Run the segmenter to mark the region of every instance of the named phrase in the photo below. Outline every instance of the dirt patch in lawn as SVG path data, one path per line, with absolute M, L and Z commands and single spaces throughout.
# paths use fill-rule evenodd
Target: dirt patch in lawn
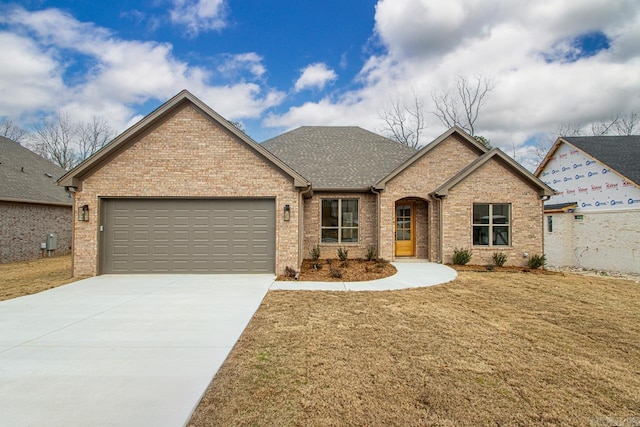
M 339 281 L 344 282 L 365 281 L 378 279 L 391 276 L 397 272 L 396 268 L 387 261 L 370 261 L 359 259 L 349 259 L 343 262 L 338 259 L 321 259 L 317 261 L 307 259 L 303 261 L 298 279 L 300 281 L 326 281 L 331 282 Z M 294 276 L 278 276 L 278 280 L 295 280 Z
M 319 426 L 330 425 L 434 425 L 443 426 L 522 425 L 540 426 L 636 425 L 640 420 L 640 286 L 630 281 L 560 274 L 484 273 L 462 271 L 454 282 L 433 287 L 383 292 L 270 291 L 266 298 L 207 391 L 190 422 L 192 426 L 227 425 Z
M 4 264 L 0 264 L 0 301 L 36 293 L 62 285 L 75 281 L 71 276 L 71 255 L 59 257 L 43 258 L 31 261 L 20 262 Z

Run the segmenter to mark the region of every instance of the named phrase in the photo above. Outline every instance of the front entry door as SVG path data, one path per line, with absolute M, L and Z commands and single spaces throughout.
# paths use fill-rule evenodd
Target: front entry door
M 395 253 L 396 256 L 415 256 L 415 251 L 414 208 L 414 204 L 410 202 L 403 202 L 396 205 L 396 230 Z

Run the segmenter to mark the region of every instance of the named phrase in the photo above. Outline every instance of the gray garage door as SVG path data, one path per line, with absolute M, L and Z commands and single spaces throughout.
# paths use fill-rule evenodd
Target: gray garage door
M 275 273 L 275 200 L 269 199 L 103 199 L 101 243 L 101 274 L 131 273 Z

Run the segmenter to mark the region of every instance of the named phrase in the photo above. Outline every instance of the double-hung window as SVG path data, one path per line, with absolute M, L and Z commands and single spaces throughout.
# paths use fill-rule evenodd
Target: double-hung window
M 358 206 L 358 199 L 321 199 L 321 243 L 335 243 L 339 244 L 346 243 L 357 243 L 359 231 Z
M 510 204 L 473 204 L 473 246 L 508 246 L 511 244 L 510 221 Z

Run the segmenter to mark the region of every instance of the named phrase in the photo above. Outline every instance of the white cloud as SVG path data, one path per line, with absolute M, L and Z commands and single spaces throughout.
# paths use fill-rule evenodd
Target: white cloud
M 185 26 L 189 36 L 196 37 L 199 33 L 214 30 L 220 30 L 226 26 L 226 9 L 225 0 L 173 0 L 173 9 L 169 12 L 172 22 Z
M 218 66 L 218 71 L 226 76 L 235 77 L 244 70 L 248 70 L 253 77 L 260 78 L 265 74 L 266 70 L 263 64 L 263 58 L 255 52 L 246 53 L 231 55 L 223 55 L 224 59 L 224 63 Z
M 381 123 L 377 116 L 389 99 L 399 97 L 410 103 L 414 90 L 422 96 L 427 111 L 433 111 L 431 94 L 455 84 L 456 76 L 480 73 L 491 77 L 495 84 L 477 124 L 477 132 L 509 153 L 514 151 L 529 163 L 532 150 L 522 144 L 536 138 L 540 139 L 563 123 L 585 123 L 606 119 L 619 111 L 640 110 L 640 10 L 634 0 L 596 0 L 578 3 L 568 0 L 549 2 L 479 0 L 454 0 L 444 3 L 434 0 L 380 0 L 376 8 L 375 34 L 386 50 L 368 58 L 347 93 L 294 107 L 281 114 L 272 114 L 265 119 L 265 125 L 289 129 L 308 123 L 337 124 L 349 123 L 380 131 Z M 574 54 L 572 61 L 550 60 L 564 42 L 594 31 L 605 34 L 611 47 L 588 57 Z M 429 126 L 424 137 L 433 138 L 445 130 L 435 116 L 428 114 Z
M 47 53 L 31 40 L 11 33 L 0 32 L 0 45 L 3 51 L 2 55 L 4 59 L 0 67 L 0 92 L 2 96 L 0 100 L 0 117 L 12 115 L 16 111 L 22 112 L 40 108 L 55 102 L 64 87 L 57 64 Z
M 0 34 L 0 43 L 3 47 L 3 57 L 0 61 L 0 114 L 16 120 L 21 117 L 27 120 L 38 113 L 48 113 L 62 109 L 70 113 L 74 120 L 85 120 L 94 115 L 107 117 L 111 125 L 120 131 L 128 126 L 136 108 L 150 100 L 165 101 L 183 89 L 187 89 L 204 100 L 226 118 L 235 120 L 258 116 L 265 110 L 281 103 L 285 93 L 266 86 L 262 83 L 246 83 L 239 81 L 218 86 L 210 83 L 215 78 L 210 70 L 190 64 L 173 56 L 172 44 L 119 39 L 107 30 L 90 23 L 84 23 L 56 9 L 30 12 L 20 8 L 12 8 L 0 18 L 0 24 L 8 28 Z M 257 78 L 266 72 L 260 56 L 253 53 L 226 56 L 221 67 L 228 69 L 243 67 Z
M 295 83 L 294 88 L 296 92 L 306 89 L 313 88 L 323 89 L 326 84 L 337 79 L 337 75 L 334 70 L 328 68 L 326 64 L 322 63 L 315 63 L 307 66 L 303 69 L 299 78 Z

